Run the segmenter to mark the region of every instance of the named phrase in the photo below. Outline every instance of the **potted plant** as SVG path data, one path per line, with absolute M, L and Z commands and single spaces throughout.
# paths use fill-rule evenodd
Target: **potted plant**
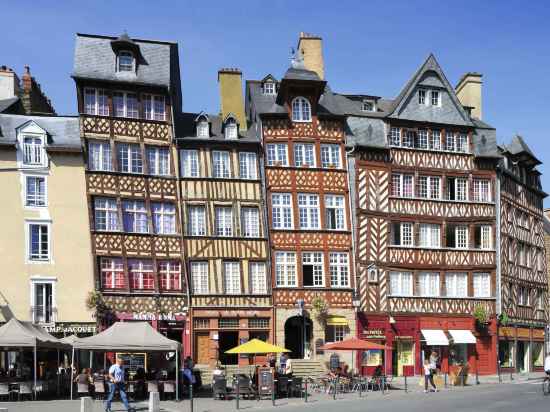
M 93 316 L 96 320 L 98 330 L 102 323 L 105 324 L 110 324 L 113 317 L 112 308 L 106 303 L 101 291 L 94 290 L 89 292 L 86 301 L 86 307 L 90 310 L 94 310 Z
M 490 320 L 489 315 L 485 307 L 481 305 L 477 305 L 474 309 L 473 314 L 474 318 L 476 321 L 476 325 L 479 329 L 484 330 L 486 329 Z
M 328 306 L 327 302 L 320 296 L 318 295 L 313 298 L 311 303 L 315 316 L 317 319 L 321 324 L 325 324 L 326 320 L 328 316 Z

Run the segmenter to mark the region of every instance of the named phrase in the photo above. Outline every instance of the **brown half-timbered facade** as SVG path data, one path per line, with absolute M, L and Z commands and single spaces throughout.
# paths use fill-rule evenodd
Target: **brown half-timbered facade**
M 102 319 L 106 324 L 114 320 L 146 320 L 171 338 L 185 343 L 185 323 L 188 310 L 187 285 L 183 262 L 183 249 L 177 174 L 177 155 L 173 139 L 173 112 L 179 112 L 181 103 L 177 43 L 131 39 L 125 34 L 118 38 L 102 36 L 77 34 L 73 77 L 76 83 L 81 136 L 86 162 L 86 181 L 96 290 L 101 292 L 109 311 Z
M 540 174 L 536 167 L 541 164 L 526 144 L 521 136 L 517 135 L 512 139 L 511 143 L 499 146 L 502 159 L 498 167 L 500 247 L 501 326 L 499 330 L 499 359 L 503 368 L 508 369 L 512 368 L 518 372 L 528 372 L 544 369 L 544 329 L 548 319 L 547 314 L 548 285 L 545 252 L 545 242 L 543 200 L 546 196 L 541 187 Z

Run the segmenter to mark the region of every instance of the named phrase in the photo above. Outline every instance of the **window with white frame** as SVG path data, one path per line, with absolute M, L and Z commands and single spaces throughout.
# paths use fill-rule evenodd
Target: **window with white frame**
M 453 297 L 457 298 L 462 297 L 468 297 L 468 289 L 467 285 L 468 281 L 468 277 L 467 273 L 446 273 L 445 277 L 446 297 Z
M 274 144 L 276 143 L 271 143 L 266 145 L 267 155 L 267 166 L 288 166 L 288 160 L 287 145 L 280 143 Z
M 224 262 L 224 282 L 225 288 L 224 292 L 228 294 L 241 294 L 241 285 L 240 266 L 239 262 Z
M 522 286 L 519 286 L 518 289 L 518 305 L 520 305 L 524 306 L 528 305 L 528 289 Z
M 435 199 L 441 199 L 441 177 L 437 176 L 418 176 L 418 197 L 422 198 Z
M 311 107 L 310 103 L 306 98 L 302 97 L 296 97 L 292 102 L 292 120 L 299 122 L 311 122 Z
M 390 129 L 389 144 L 392 146 L 401 146 L 401 129 L 397 127 L 391 127 Z
M 160 234 L 169 235 L 176 234 L 176 210 L 175 205 L 171 203 L 161 202 L 152 202 L 151 204 L 152 212 L 153 228 L 155 234 Z
M 294 154 L 295 166 L 299 167 L 304 166 L 314 167 L 315 165 L 314 144 L 296 143 L 294 146 Z
M 322 168 L 330 168 L 328 167 L 341 168 L 340 155 L 340 149 L 339 145 L 335 144 L 321 144 L 321 158 Z
M 149 233 L 148 220 L 146 207 L 144 201 L 134 200 L 124 200 L 122 203 L 123 227 L 125 232 L 136 233 Z
M 121 92 L 113 92 L 113 113 L 115 117 L 135 118 L 139 117 L 137 96 L 135 93 Z
M 396 222 L 392 224 L 391 234 L 393 235 L 391 236 L 392 245 L 401 246 L 414 246 L 413 223 L 409 222 Z
M 249 262 L 249 270 L 251 289 L 251 294 L 267 294 L 267 283 L 266 278 L 265 263 L 261 262 Z
M 331 287 L 350 287 L 349 278 L 349 262 L 348 253 L 338 252 L 329 252 L 329 268 L 331 279 Z
M 519 241 L 517 243 L 518 255 L 519 259 L 518 260 L 519 265 L 524 266 L 526 265 L 526 248 L 524 243 Z
M 262 92 L 266 95 L 274 95 L 276 94 L 276 90 L 275 83 L 270 81 L 263 83 Z
M 473 201 L 478 202 L 491 202 L 490 189 L 490 184 L 489 179 L 473 179 Z
M 321 252 L 302 252 L 302 264 L 303 286 L 306 287 L 315 287 L 324 286 L 323 253 Z
M 422 105 L 425 105 L 426 103 L 426 90 L 424 89 L 419 89 L 418 92 L 418 103 Z
M 426 272 L 421 272 L 418 277 L 419 293 L 420 296 L 431 297 L 436 297 L 440 295 L 440 282 L 439 273 L 435 272 L 436 273 Z
M 129 173 L 136 173 L 140 174 L 143 173 L 143 162 L 141 148 L 138 144 L 127 144 L 117 143 L 118 164 L 118 168 L 120 172 Z
M 343 325 L 326 325 L 325 328 L 325 342 L 327 343 L 331 343 L 343 341 L 346 334 L 346 327 Z
M 257 157 L 256 153 L 252 152 L 239 152 L 239 175 L 241 179 L 257 179 Z
M 402 141 L 402 146 L 405 147 L 409 148 L 413 148 L 416 140 L 416 132 L 413 130 L 406 130 L 403 134 Z
M 128 262 L 129 277 L 130 285 L 131 289 L 142 290 L 150 290 L 155 289 L 155 284 L 153 264 L 151 260 L 134 259 L 130 259 Z
M 441 150 L 441 131 L 439 130 L 431 130 L 430 134 L 429 135 L 429 149 L 434 150 Z
M 235 119 L 230 118 L 232 119 L 228 119 L 224 127 L 224 135 L 225 139 L 230 140 L 236 140 L 238 137 L 238 127 Z
M 316 194 L 298 194 L 298 201 L 299 215 L 300 229 L 310 230 L 313 229 L 320 229 L 319 216 L 319 196 Z
M 23 164 L 26 166 L 44 166 L 46 163 L 46 154 L 44 146 L 44 138 L 41 136 L 37 136 L 23 135 L 23 143 L 22 147 L 23 151 Z
M 491 288 L 490 273 L 473 273 L 473 293 L 474 297 L 491 297 Z
M 199 169 L 198 150 L 180 150 L 181 160 L 181 171 L 182 177 L 199 177 Z
M 95 230 L 102 231 L 119 231 L 119 219 L 117 202 L 115 198 L 110 198 L 96 197 L 94 200 L 94 216 Z
M 463 201 L 467 201 L 467 192 L 468 194 L 467 183 L 468 182 L 467 178 L 451 177 L 446 177 L 447 195 L 447 200 Z
M 213 177 L 218 178 L 230 178 L 231 175 L 230 170 L 230 153 L 227 151 L 212 151 L 213 165 Z
M 468 249 L 468 226 L 464 225 L 448 224 L 446 227 L 446 246 L 450 248 L 464 249 Z
M 90 88 L 85 88 L 84 93 L 84 110 L 85 114 L 91 115 L 104 116 L 109 116 L 110 112 L 109 107 L 108 96 L 106 90 Z
M 160 283 L 160 289 L 165 291 L 174 290 L 181 290 L 181 267 L 180 263 L 176 261 L 166 260 L 158 261 L 158 271 Z
M 420 129 L 418 130 L 417 141 L 417 147 L 421 149 L 427 149 L 428 147 L 428 131 L 425 129 Z
M 412 174 L 392 173 L 392 181 L 391 192 L 392 196 L 399 197 L 406 197 L 411 198 L 413 197 L 414 177 Z
M 292 229 L 293 227 L 292 199 L 291 194 L 285 193 L 272 193 L 272 223 L 274 229 Z
M 284 252 L 276 251 L 275 254 L 275 265 L 276 283 L 277 287 L 293 287 L 297 286 L 297 277 L 296 252 Z
M 405 272 L 392 271 L 390 274 L 390 294 L 394 296 L 413 296 L 413 277 L 411 272 Z
M 372 100 L 363 100 L 362 105 L 362 111 L 369 112 L 374 112 L 375 110 L 375 102 Z
M 346 230 L 345 213 L 345 201 L 344 196 L 340 195 L 325 195 L 325 221 L 326 229 L 333 230 Z
M 488 250 L 492 249 L 492 230 L 491 225 L 476 225 L 474 233 L 475 248 Z
M 201 205 L 189 205 L 188 208 L 188 232 L 190 236 L 206 236 L 206 225 L 205 206 Z
M 425 224 L 423 223 L 419 225 L 419 246 L 429 248 L 437 248 L 441 247 L 441 226 L 437 224 Z
M 45 207 L 47 203 L 46 186 L 46 176 L 25 176 L 25 205 L 29 207 Z
M 216 235 L 223 237 L 229 237 L 233 236 L 233 220 L 232 207 L 228 206 L 216 206 L 215 209 L 215 217 Z
M 190 263 L 191 278 L 192 284 L 193 294 L 209 294 L 209 277 L 208 262 L 204 261 L 195 261 Z
M 169 149 L 165 147 L 158 147 L 148 146 L 146 148 L 146 152 L 148 164 L 148 170 L 149 174 L 153 175 L 162 176 L 166 176 L 170 175 L 170 156 Z
M 455 133 L 451 131 L 447 131 L 446 133 L 445 146 L 445 150 L 450 151 L 455 151 L 456 149 L 456 135 Z
M 50 258 L 50 227 L 48 223 L 33 222 L 27 224 L 28 236 L 28 261 L 48 261 Z
M 112 158 L 111 147 L 109 142 L 101 142 L 95 141 L 88 143 L 88 164 L 89 170 L 94 171 L 113 171 L 112 162 Z
M 456 149 L 457 151 L 462 153 L 466 153 L 469 151 L 468 148 L 468 138 L 467 134 L 463 133 L 459 133 L 457 137 L 457 144 Z
M 101 258 L 100 263 L 101 280 L 101 284 L 103 289 L 122 289 L 126 286 L 123 262 L 121 258 Z
M 165 121 L 165 100 L 164 96 L 156 95 L 144 95 L 144 105 L 145 119 L 150 120 Z
M 440 106 L 441 103 L 440 98 L 440 92 L 435 90 L 431 90 L 431 105 L 434 106 Z
M 202 120 L 197 123 L 197 137 L 202 138 L 207 138 L 210 136 L 209 129 L 209 124 L 206 120 Z
M 32 319 L 34 323 L 45 324 L 49 324 L 55 321 L 56 312 L 55 303 L 55 288 L 54 281 L 38 280 L 33 279 L 31 283 L 32 291 L 32 300 L 31 304 L 32 308 Z
M 126 72 L 126 71 L 130 72 L 135 71 L 135 59 L 133 53 L 129 51 L 120 51 L 118 54 L 117 58 L 118 62 L 117 71 L 122 72 Z
M 257 207 L 242 207 L 241 210 L 242 236 L 250 238 L 256 238 L 260 236 L 259 210 Z

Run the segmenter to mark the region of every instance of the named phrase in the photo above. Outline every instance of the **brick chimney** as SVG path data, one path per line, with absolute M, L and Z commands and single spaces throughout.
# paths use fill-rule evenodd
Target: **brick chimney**
M 16 73 L 10 68 L 4 65 L 0 67 L 0 99 L 6 99 L 15 97 L 19 96 L 20 92 L 20 81 Z
M 459 100 L 463 106 L 470 108 L 470 112 L 472 116 L 481 120 L 482 118 L 482 74 L 475 72 L 468 72 L 462 76 L 455 88 L 456 94 Z
M 220 89 L 221 111 L 222 119 L 226 117 L 229 113 L 233 113 L 236 117 L 241 131 L 246 130 L 247 128 L 244 106 L 242 79 L 242 73 L 240 69 L 236 68 L 223 68 L 218 71 L 218 80 Z
M 322 45 L 322 38 L 318 36 L 303 32 L 300 32 L 300 35 L 297 48 L 299 52 L 303 53 L 305 67 L 308 70 L 316 72 L 323 81 L 324 79 L 324 63 Z
M 24 73 L 22 76 L 22 85 L 21 100 L 26 114 L 30 115 L 39 114 L 56 114 L 50 100 L 41 89 L 40 84 L 36 82 L 35 78 L 31 76 L 29 66 L 26 64 Z

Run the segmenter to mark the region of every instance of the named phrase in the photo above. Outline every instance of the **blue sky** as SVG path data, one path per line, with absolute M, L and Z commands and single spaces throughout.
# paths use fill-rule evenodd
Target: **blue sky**
M 330 1 L 301 2 L 295 1 L 138 1 L 40 1 L 26 2 L 7 0 L 2 3 L 2 40 L 0 44 L 0 64 L 8 65 L 21 74 L 26 63 L 51 99 L 59 114 L 74 114 L 76 109 L 74 84 L 70 77 L 76 32 L 116 35 L 125 30 L 133 37 L 178 41 L 179 45 L 184 107 L 188 111 L 219 111 L 217 70 L 222 67 L 239 67 L 247 78 L 260 78 L 269 72 L 280 78 L 289 64 L 290 48 L 296 45 L 298 33 L 304 31 L 323 36 L 326 76 L 335 91 L 394 97 L 426 57 L 433 52 L 453 86 L 465 71 L 478 71 L 484 75 L 483 119 L 496 127 L 499 142 L 509 140 L 514 133 L 521 133 L 542 162 L 550 162 L 550 145 L 544 142 L 549 138 L 547 122 L 550 118 L 550 26 L 550 4 L 546 1 Z M 550 172 L 543 179 L 543 187 L 550 192 Z

